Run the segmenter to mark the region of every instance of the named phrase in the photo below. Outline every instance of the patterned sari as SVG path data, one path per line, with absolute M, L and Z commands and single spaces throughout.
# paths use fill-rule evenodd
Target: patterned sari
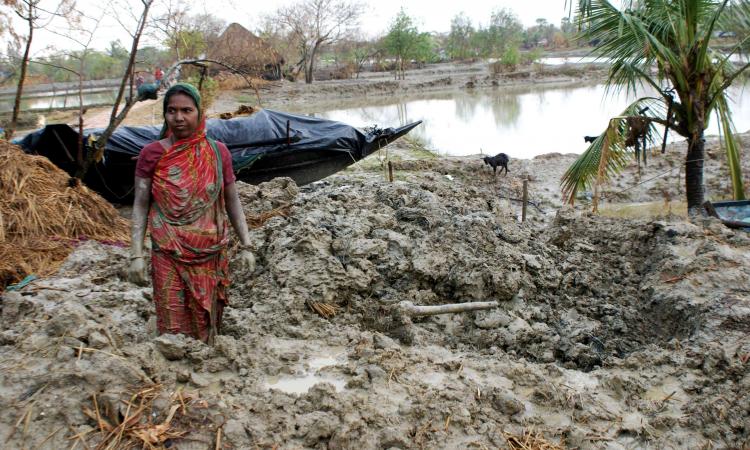
M 215 144 L 206 138 L 204 125 L 202 122 L 193 136 L 176 142 L 164 153 L 156 165 L 152 181 L 152 201 L 149 213 L 149 223 L 152 241 L 152 273 L 158 333 L 184 333 L 206 342 L 212 342 L 220 326 L 223 309 L 227 302 L 226 289 L 229 283 L 227 254 L 228 226 L 225 212 L 221 155 Z

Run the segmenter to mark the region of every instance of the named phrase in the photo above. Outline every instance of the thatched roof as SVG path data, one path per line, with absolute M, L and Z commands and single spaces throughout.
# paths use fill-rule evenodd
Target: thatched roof
M 268 43 L 237 23 L 231 23 L 221 35 L 209 51 L 209 58 L 224 62 L 238 69 L 253 73 L 259 73 L 272 67 L 282 65 L 284 61 L 282 56 L 271 47 Z

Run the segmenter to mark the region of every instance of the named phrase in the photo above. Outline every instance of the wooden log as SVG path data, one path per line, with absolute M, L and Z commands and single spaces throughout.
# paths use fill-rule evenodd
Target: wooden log
M 470 302 L 453 304 L 437 305 L 424 306 L 420 305 L 415 305 L 409 301 L 400 301 L 397 307 L 405 316 L 415 317 L 468 312 L 472 311 L 492 309 L 498 307 L 499 303 L 495 301 L 483 302 Z

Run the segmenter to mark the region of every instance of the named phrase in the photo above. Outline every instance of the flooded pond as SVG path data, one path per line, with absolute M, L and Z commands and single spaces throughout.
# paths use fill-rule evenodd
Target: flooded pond
M 383 127 L 396 126 L 419 120 L 424 123 L 409 134 L 424 143 L 426 147 L 441 155 L 458 156 L 482 153 L 491 154 L 502 152 L 516 158 L 529 158 L 550 152 L 581 153 L 588 147 L 582 136 L 600 134 L 606 128 L 609 118 L 618 114 L 632 101 L 623 94 L 605 97 L 603 84 L 567 86 L 537 86 L 457 92 L 374 101 L 369 99 L 367 106 L 349 106 L 345 108 L 314 112 L 316 116 L 344 122 L 359 127 L 378 125 Z M 746 83 L 729 89 L 735 127 L 738 132 L 750 130 L 750 86 Z M 706 134 L 718 134 L 715 116 Z M 673 132 L 671 138 L 679 138 Z
M 60 93 L 51 95 L 49 93 L 35 94 L 22 97 L 21 106 L 21 110 L 30 111 L 42 112 L 45 110 L 74 108 L 78 107 L 79 103 L 78 93 L 74 91 L 65 91 Z M 95 92 L 86 92 L 83 96 L 83 106 L 110 104 L 114 102 L 116 95 L 115 90 L 99 90 Z M 14 96 L 2 96 L 0 99 L 0 111 L 12 111 L 13 108 Z

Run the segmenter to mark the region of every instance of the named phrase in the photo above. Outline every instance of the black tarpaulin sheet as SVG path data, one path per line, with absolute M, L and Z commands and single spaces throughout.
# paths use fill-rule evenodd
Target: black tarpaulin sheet
M 319 180 L 352 164 L 407 133 L 421 122 L 416 122 L 394 129 L 373 127 L 365 132 L 340 122 L 261 109 L 253 115 L 226 120 L 214 119 L 207 121 L 207 136 L 227 144 L 232 156 L 233 168 L 239 180 L 256 184 L 280 176 L 291 177 L 299 185 Z M 108 140 L 103 159 L 91 169 L 83 180 L 88 186 L 115 202 L 129 201 L 132 194 L 134 172 L 137 156 L 144 146 L 158 139 L 160 126 L 119 127 Z M 17 142 L 26 152 L 44 155 L 70 174 L 75 174 L 78 133 L 66 124 L 56 124 L 32 133 Z M 104 130 L 87 128 L 84 132 L 84 157 L 88 150 L 88 142 Z
M 261 110 L 250 116 L 230 119 L 209 119 L 206 125 L 208 137 L 226 143 L 233 155 L 233 164 L 241 167 L 244 160 L 266 152 L 282 149 L 302 151 L 313 148 L 317 149 L 324 148 L 331 151 L 355 152 L 355 160 L 362 156 L 362 150 L 368 139 L 366 134 L 353 127 L 343 123 L 329 120 L 285 113 L 269 110 Z M 124 126 L 118 128 L 109 139 L 106 146 L 106 152 L 116 152 L 136 156 L 145 145 L 158 139 L 161 127 L 153 126 L 136 127 Z M 44 138 L 43 133 L 51 131 L 46 128 L 28 135 L 18 143 L 27 151 L 38 152 L 40 144 Z M 72 134 L 57 130 L 59 143 L 64 146 L 69 153 L 75 154 L 77 133 Z M 104 129 L 84 129 L 84 142 L 89 136 L 101 134 Z

